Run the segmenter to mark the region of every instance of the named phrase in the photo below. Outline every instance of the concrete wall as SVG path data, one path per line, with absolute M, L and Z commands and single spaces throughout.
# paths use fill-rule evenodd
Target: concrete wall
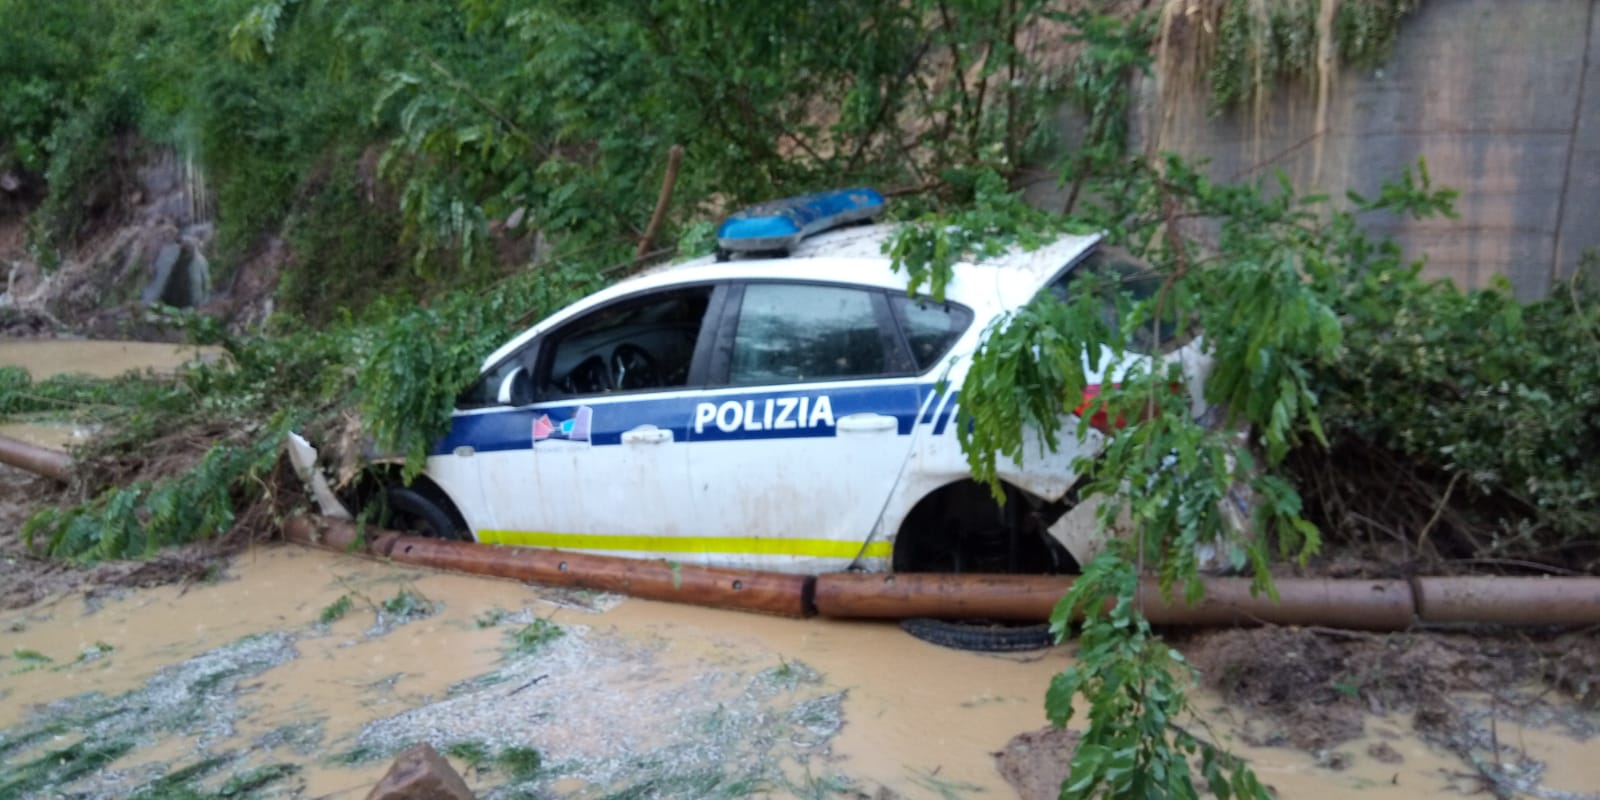
M 1376 193 L 1381 183 L 1424 156 L 1435 184 L 1459 188 L 1458 219 L 1418 221 L 1374 215 L 1367 221 L 1373 230 L 1397 236 L 1411 256 L 1426 256 L 1430 275 L 1453 278 L 1462 288 L 1482 286 L 1495 274 L 1506 276 L 1522 299 L 1542 297 L 1556 278 L 1571 274 L 1583 249 L 1600 243 L 1600 0 L 1427 0 L 1405 22 L 1395 50 L 1381 69 L 1340 71 L 1332 80 L 1323 124 L 1319 126 L 1315 86 L 1280 86 L 1256 113 L 1248 108 L 1213 119 L 1208 112 L 1206 87 L 1141 82 L 1135 147 L 1142 149 L 1153 136 L 1162 149 L 1210 159 L 1213 177 L 1235 181 L 1270 176 L 1274 168 L 1282 168 L 1302 191 Z

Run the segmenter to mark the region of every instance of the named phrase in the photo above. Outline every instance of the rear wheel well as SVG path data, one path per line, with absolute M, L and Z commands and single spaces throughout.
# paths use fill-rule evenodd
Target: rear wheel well
M 903 521 L 894 543 L 892 561 L 895 572 L 916 572 L 1046 574 L 1076 574 L 1081 567 L 1061 543 L 1049 534 L 1048 527 L 1066 507 L 1060 502 L 1048 502 L 1008 484 L 1002 484 L 1006 502 L 998 502 L 988 486 L 967 478 L 936 489 L 917 503 Z

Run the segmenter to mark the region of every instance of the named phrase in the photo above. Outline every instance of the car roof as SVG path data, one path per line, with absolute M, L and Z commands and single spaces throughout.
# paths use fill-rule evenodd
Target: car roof
M 874 224 L 842 228 L 809 237 L 787 256 L 750 258 L 737 256 L 722 263 L 710 256 L 659 266 L 622 281 L 616 286 L 657 281 L 670 276 L 671 283 L 754 279 L 803 280 L 846 283 L 900 290 L 908 288 L 908 274 L 894 271 L 884 247 L 901 225 L 897 224 Z M 1017 246 L 978 264 L 957 263 L 946 291 L 947 299 L 970 305 L 983 303 L 981 299 L 963 296 L 974 292 L 988 293 L 993 281 L 1017 285 L 1029 298 L 1064 267 L 1092 247 L 1101 237 L 1097 235 L 1065 235 L 1032 253 Z
M 767 280 L 836 283 L 903 291 L 910 285 L 907 273 L 894 271 L 883 247 L 898 228 L 898 224 L 871 224 L 838 229 L 807 238 L 788 257 L 738 257 L 719 263 L 712 255 L 650 268 L 607 287 L 551 315 L 498 348 L 482 364 L 486 370 L 537 335 L 586 310 L 640 292 L 686 285 L 732 281 Z M 1078 235 L 1066 234 L 1033 251 L 1016 246 L 977 264 L 956 263 L 945 292 L 946 299 L 975 309 L 981 324 L 1002 311 L 1022 305 L 1032 298 L 1045 284 L 1092 249 L 1101 238 L 1100 234 Z

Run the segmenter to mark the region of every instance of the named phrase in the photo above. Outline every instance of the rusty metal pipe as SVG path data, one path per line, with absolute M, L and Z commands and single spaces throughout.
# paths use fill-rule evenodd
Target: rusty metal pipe
M 1073 583 L 1073 578 L 1049 576 L 912 573 L 887 574 L 865 573 L 837 573 L 818 576 L 814 603 L 820 615 L 830 617 L 895 619 L 908 617 L 975 618 L 1014 620 L 1045 620 Z
M 614 592 L 640 598 L 796 617 L 810 614 L 811 576 L 716 568 L 536 548 L 510 547 L 419 537 L 376 528 L 367 528 L 364 541 L 354 522 L 302 515 L 288 519 L 283 527 L 288 541 L 346 551 L 360 550 L 401 563 L 544 584 Z
M 63 482 L 69 482 L 72 470 L 72 460 L 70 455 L 65 452 L 41 447 L 10 437 L 0 436 L 0 462 Z
M 810 577 L 769 572 L 724 569 L 538 548 L 508 547 L 400 535 L 389 543 L 388 556 L 392 561 L 540 583 L 620 593 L 640 598 L 798 617 L 808 615 Z
M 1156 580 L 1148 578 L 1141 580 L 1139 595 L 1145 617 L 1157 625 L 1249 626 L 1256 625 L 1313 625 L 1371 631 L 1399 631 L 1413 626 L 1415 615 L 1414 595 L 1407 581 L 1283 578 L 1273 581 L 1279 599 L 1252 594 L 1250 578 L 1204 578 L 1205 597 L 1193 606 L 1185 604 L 1179 594 L 1170 603 L 1163 598 Z
M 1276 584 L 1280 600 L 1250 594 L 1250 580 L 1238 578 L 1206 578 L 1206 597 L 1191 607 L 1179 597 L 1167 602 L 1153 578 L 1141 582 L 1137 602 L 1152 624 L 1226 626 L 1268 624 L 1314 624 L 1370 630 L 1402 630 L 1412 625 L 1414 613 L 1411 589 L 1405 581 L 1361 581 L 1281 578 Z M 817 578 L 815 601 L 819 615 L 831 617 L 884 618 L 924 617 L 1044 621 L 1074 582 L 1072 577 L 988 575 L 837 573 Z
M 402 563 L 545 584 L 615 592 L 641 598 L 799 617 L 815 613 L 830 617 L 894 619 L 912 617 L 1046 621 L 1074 579 L 1056 576 L 832 573 L 815 577 L 695 566 L 536 548 L 507 547 L 423 538 L 375 528 L 361 532 L 353 522 L 301 515 L 285 522 L 286 539 L 348 552 L 366 552 Z M 1445 577 L 1404 580 L 1278 579 L 1278 600 L 1251 594 L 1248 578 L 1207 578 L 1205 598 L 1193 606 L 1163 598 L 1154 579 L 1142 580 L 1137 599 L 1146 618 L 1156 625 L 1312 625 L 1376 631 L 1404 630 L 1416 624 L 1600 625 L 1600 578 Z
M 1419 620 L 1425 624 L 1494 624 L 1520 626 L 1600 624 L 1600 579 L 1576 577 L 1548 577 L 1518 578 L 1478 576 L 1474 577 L 1436 577 L 1415 579 Z

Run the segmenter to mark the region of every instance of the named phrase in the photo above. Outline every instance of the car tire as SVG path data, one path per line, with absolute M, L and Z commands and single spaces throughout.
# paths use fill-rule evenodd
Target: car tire
M 948 648 L 976 652 L 1019 652 L 1046 649 L 1055 645 L 1048 623 L 1021 625 L 975 621 L 960 622 L 929 618 L 909 618 L 901 621 L 901 628 L 917 639 Z
M 385 492 L 389 527 L 407 533 L 448 540 L 468 540 L 468 534 L 440 504 L 422 493 L 411 488 L 391 487 Z

